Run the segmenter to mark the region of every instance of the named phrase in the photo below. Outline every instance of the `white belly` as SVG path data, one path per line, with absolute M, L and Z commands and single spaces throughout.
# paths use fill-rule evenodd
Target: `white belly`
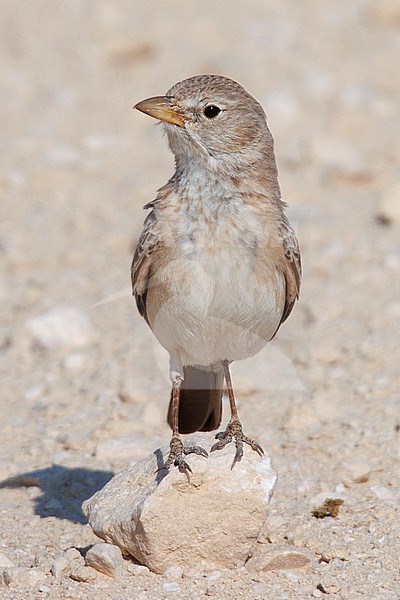
M 230 361 L 244 359 L 260 351 L 271 338 L 278 327 L 284 306 L 285 286 L 283 275 L 275 269 L 261 271 L 256 269 L 251 255 L 236 246 L 222 249 L 204 249 L 189 258 L 179 255 L 162 268 L 158 268 L 151 281 L 147 301 L 148 313 L 151 326 L 160 343 L 183 365 L 215 365 L 226 359 Z

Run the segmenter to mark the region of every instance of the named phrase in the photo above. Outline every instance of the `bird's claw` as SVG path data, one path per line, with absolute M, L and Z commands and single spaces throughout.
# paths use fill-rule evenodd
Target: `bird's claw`
M 189 464 L 181 457 L 174 459 L 174 466 L 177 466 L 179 471 L 182 473 L 187 473 L 188 471 L 193 474 L 193 472 Z
M 264 454 L 264 450 L 258 442 L 248 437 L 243 434 L 242 426 L 238 418 L 230 421 L 225 431 L 219 432 L 215 436 L 218 441 L 212 446 L 211 451 L 212 452 L 223 449 L 228 444 L 234 440 L 236 447 L 236 451 L 232 465 L 232 470 L 237 462 L 240 462 L 244 454 L 244 444 L 248 444 L 251 448 L 261 456 Z
M 199 446 L 190 446 L 188 447 L 184 447 L 183 450 L 184 454 L 187 455 L 192 453 L 208 458 L 208 454 L 206 450 L 203 448 Z
M 199 446 L 187 446 L 185 447 L 179 436 L 173 436 L 170 445 L 170 452 L 167 459 L 160 469 L 161 470 L 169 470 L 172 465 L 176 466 L 180 472 L 188 474 L 188 472 L 193 473 L 193 472 L 185 457 L 190 454 L 196 454 L 208 458 L 208 454 L 205 449 Z

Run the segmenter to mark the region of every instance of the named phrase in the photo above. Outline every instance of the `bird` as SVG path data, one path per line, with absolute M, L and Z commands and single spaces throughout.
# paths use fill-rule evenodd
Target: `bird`
M 231 414 L 226 429 L 218 433 L 211 451 L 221 450 L 232 441 L 236 447 L 232 467 L 243 458 L 245 444 L 262 456 L 264 452 L 260 444 L 245 434 L 238 414 L 230 371 L 231 362 L 254 356 L 272 339 L 291 313 L 300 291 L 302 270 L 299 243 L 285 213 L 286 204 L 281 197 L 273 140 L 262 106 L 236 81 L 220 75 L 196 75 L 173 85 L 166 95 L 151 97 L 136 103 L 133 108 L 160 121 L 175 159 L 175 172 L 166 184 L 158 190 L 157 197 L 143 208 L 149 210 L 132 262 L 132 288 L 138 310 L 170 357 L 170 377 L 172 386 L 167 419 L 172 431 L 169 454 L 162 467 L 168 470 L 173 465 L 183 473 L 193 472 L 187 458 L 191 454 L 209 456 L 203 447 L 183 443 L 181 434 L 217 430 L 221 423 L 224 380 L 229 401 Z

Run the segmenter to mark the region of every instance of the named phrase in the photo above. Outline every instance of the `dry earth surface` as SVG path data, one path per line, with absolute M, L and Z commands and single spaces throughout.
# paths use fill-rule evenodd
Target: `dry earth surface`
M 399 325 L 400 314 L 399 95 L 400 5 L 395 1 L 289 1 L 142 0 L 1 0 L 1 99 L 3 108 L 0 239 L 1 360 L 0 567 L 0 598 L 86 599 L 237 598 L 283 599 L 320 597 L 394 599 L 399 597 L 400 492 Z M 130 258 L 145 215 L 141 209 L 173 172 L 173 162 L 157 125 L 130 108 L 139 99 L 165 92 L 175 81 L 203 72 L 221 73 L 239 80 L 264 105 L 275 140 L 282 190 L 303 247 L 304 279 L 301 301 L 272 344 L 255 358 L 233 367 L 244 427 L 269 451 L 279 478 L 268 521 L 255 554 L 290 546 L 313 558 L 300 568 L 263 571 L 210 569 L 206 565 L 161 577 L 125 561 L 125 570 L 115 579 L 84 566 L 84 552 L 97 541 L 80 511 L 81 502 L 106 483 L 114 473 L 150 453 L 170 436 L 165 420 L 169 392 L 167 358 L 139 316 L 129 293 Z M 337 517 L 315 518 L 311 509 L 328 497 L 344 499 Z M 43 338 L 53 322 L 59 328 Z M 53 320 L 34 320 L 49 313 Z

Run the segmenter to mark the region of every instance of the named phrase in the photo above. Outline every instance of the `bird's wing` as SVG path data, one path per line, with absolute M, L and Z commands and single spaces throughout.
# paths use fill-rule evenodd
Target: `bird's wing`
M 284 254 L 284 259 L 283 270 L 286 287 L 285 304 L 281 320 L 279 326 L 288 318 L 299 295 L 300 291 L 302 271 L 300 249 L 296 235 L 285 216 L 280 225 L 280 232 L 282 239 Z
M 143 230 L 138 243 L 133 259 L 131 271 L 132 289 L 139 312 L 145 319 L 148 322 L 146 306 L 147 293 L 151 276 L 152 256 L 159 243 L 158 236 L 156 230 L 156 215 L 153 209 L 145 220 Z M 151 207 L 151 203 L 144 208 Z

